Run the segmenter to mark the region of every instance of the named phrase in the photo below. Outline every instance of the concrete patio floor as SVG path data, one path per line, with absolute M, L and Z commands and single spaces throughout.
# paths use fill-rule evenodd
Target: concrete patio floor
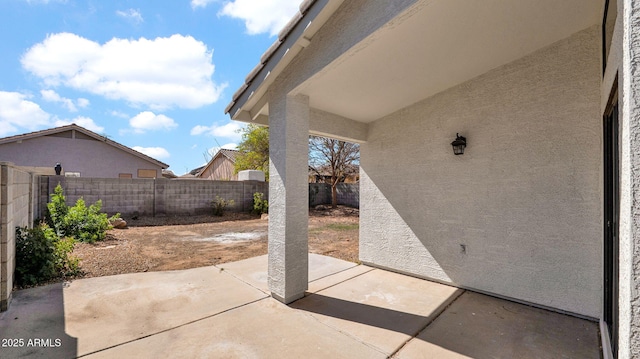
M 600 358 L 598 327 L 596 323 L 428 281 L 310 253 L 309 288 L 307 296 L 288 306 L 270 298 L 266 284 L 267 257 L 263 256 L 232 263 L 180 271 L 139 273 L 87 279 L 17 291 L 8 311 L 0 314 L 0 358 L 70 358 L 75 357 L 100 358 L 464 358 Z

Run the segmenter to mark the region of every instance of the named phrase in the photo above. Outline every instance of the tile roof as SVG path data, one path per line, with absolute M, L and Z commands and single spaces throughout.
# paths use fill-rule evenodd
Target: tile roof
M 234 163 L 235 163 L 237 155 L 241 152 L 237 150 L 227 149 L 223 149 L 225 148 L 221 149 L 217 152 L 223 155 Z
M 225 114 L 229 113 L 238 100 L 255 80 L 257 76 L 284 42 L 292 31 L 301 21 L 308 12 L 309 10 L 318 0 L 305 0 L 299 5 L 299 10 L 278 34 L 278 38 L 276 40 L 263 54 L 260 59 L 260 61 L 248 74 L 245 79 L 245 83 L 234 93 L 232 100 L 225 109 Z

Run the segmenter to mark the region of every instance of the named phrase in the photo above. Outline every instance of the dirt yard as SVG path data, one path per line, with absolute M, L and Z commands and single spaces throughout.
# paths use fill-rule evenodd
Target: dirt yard
M 128 224 L 128 228 L 110 230 L 105 241 L 93 244 L 77 243 L 73 254 L 81 258 L 81 268 L 85 277 L 93 277 L 138 272 L 185 269 L 235 261 L 267 253 L 267 241 L 268 221 L 249 214 L 239 213 L 228 213 L 221 217 L 209 216 L 124 218 Z M 310 210 L 309 221 L 309 251 L 354 262 L 358 261 L 358 209 L 340 207 L 336 209 L 318 210 Z

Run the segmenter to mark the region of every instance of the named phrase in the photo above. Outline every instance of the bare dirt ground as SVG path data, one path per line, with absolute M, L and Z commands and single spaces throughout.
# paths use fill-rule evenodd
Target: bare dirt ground
M 92 277 L 139 272 L 186 269 L 235 261 L 265 254 L 267 253 L 267 239 L 268 221 L 253 215 L 241 213 L 226 213 L 222 218 L 208 215 L 179 217 L 155 217 L 125 218 L 128 224 L 127 229 L 113 229 L 108 232 L 106 240 L 92 244 L 77 243 L 73 254 L 81 259 L 81 267 L 84 277 Z M 358 210 L 339 206 L 337 209 L 317 210 L 311 209 L 309 217 L 309 252 L 326 255 L 353 262 L 358 261 Z

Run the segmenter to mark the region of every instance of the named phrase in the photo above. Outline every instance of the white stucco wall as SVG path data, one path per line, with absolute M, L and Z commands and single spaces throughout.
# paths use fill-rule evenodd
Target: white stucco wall
M 621 45 L 614 50 L 619 52 L 619 56 L 609 60 L 608 67 L 618 72 L 619 80 L 620 102 L 620 208 L 619 243 L 619 358 L 640 358 L 640 188 L 640 76 L 637 71 L 640 66 L 640 0 L 618 0 L 618 17 L 616 27 L 620 28 L 620 32 L 614 32 L 614 44 Z
M 490 293 L 597 318 L 601 316 L 602 266 L 602 139 L 600 100 L 601 65 L 600 28 L 595 26 L 537 52 L 378 120 L 370 125 L 368 139 L 361 147 L 361 170 L 360 257 L 363 262 Z M 450 144 L 457 132 L 467 137 L 468 146 L 464 156 L 454 156 Z

